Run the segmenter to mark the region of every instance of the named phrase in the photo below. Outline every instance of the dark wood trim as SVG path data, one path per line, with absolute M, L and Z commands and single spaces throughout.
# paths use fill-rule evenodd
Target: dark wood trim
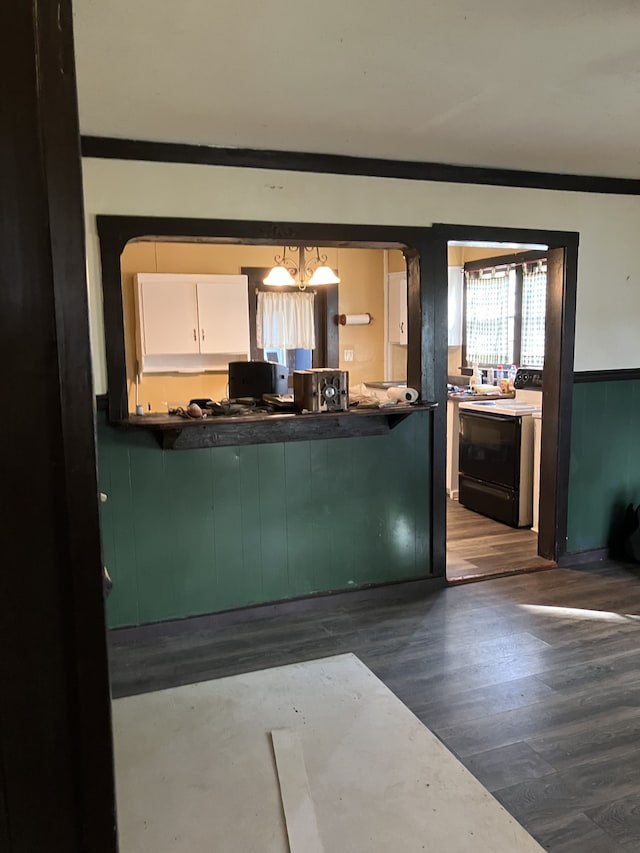
M 81 172 L 74 64 L 71 2 L 37 0 L 0 5 L 0 28 L 5 38 L 0 78 L 3 139 L 0 157 L 0 278 L 12 285 L 0 289 L 0 349 L 4 363 L 10 366 L 3 383 L 8 400 L 37 399 L 38 417 L 22 419 L 21 427 L 0 450 L 0 502 L 3 508 L 2 559 L 7 570 L 0 573 L 0 619 L 3 641 L 0 645 L 0 784 L 0 847 L 8 853 L 46 850 L 72 852 L 116 853 L 115 803 L 94 437 L 94 413 L 89 336 Z
M 108 411 L 108 396 L 107 392 L 102 394 L 98 394 L 95 399 L 96 405 L 96 411 Z
M 640 379 L 640 368 L 623 368 L 621 369 L 611 369 L 574 372 L 573 383 L 591 383 L 615 381 L 627 381 Z
M 378 409 L 352 409 L 347 411 L 300 414 L 282 414 L 278 413 L 240 417 L 215 416 L 204 420 L 184 420 L 176 417 L 152 415 L 131 416 L 121 424 L 122 428 L 151 430 L 155 433 L 162 448 L 166 450 L 175 450 L 274 443 L 295 441 L 352 437 L 362 437 L 387 433 L 410 415 L 418 411 L 427 411 L 436 408 L 436 403 L 417 403 L 409 406 Z
M 511 265 L 518 265 L 526 262 L 533 261 L 544 260 L 547 255 L 546 250 L 532 250 L 528 251 L 518 252 L 508 255 L 495 256 L 488 258 L 484 258 L 471 261 L 465 262 L 463 267 L 465 271 L 474 271 L 483 270 L 489 268 Z
M 563 568 L 568 568 L 583 565 L 608 559 L 610 555 L 610 549 L 607 547 L 564 554 L 558 561 L 558 567 Z
M 578 244 L 576 240 L 564 248 L 560 247 L 550 248 L 547 260 L 547 289 L 543 399 L 542 443 L 540 477 L 539 554 L 557 562 L 566 552 L 572 404 Z
M 110 638 L 118 642 L 137 641 L 142 642 L 155 640 L 164 637 L 230 627 L 288 614 L 324 610 L 334 611 L 341 606 L 361 601 L 387 600 L 400 602 L 416 600 L 424 596 L 431 595 L 446 584 L 445 579 L 441 577 L 426 576 L 424 578 L 367 585 L 347 590 L 324 591 L 301 597 L 184 618 L 132 626 L 126 626 L 109 629 Z
M 523 310 L 523 267 L 519 264 L 515 270 L 516 288 L 515 292 L 514 325 L 513 359 L 511 363 L 517 365 L 522 365 L 522 332 Z M 504 365 L 505 369 L 509 369 L 509 365 Z
M 256 324 L 257 318 L 257 295 L 254 291 L 267 287 L 263 284 L 263 280 L 268 273 L 268 268 L 264 267 L 255 267 L 243 266 L 241 269 L 241 274 L 247 275 L 248 279 L 249 336 L 250 336 L 250 355 L 253 360 L 261 360 L 264 355 L 264 350 L 258 349 L 257 344 Z M 292 290 L 292 288 L 284 288 L 287 290 Z
M 573 359 L 575 332 L 575 311 L 577 287 L 577 264 L 579 235 L 574 232 L 563 232 L 532 229 L 434 224 L 433 235 L 445 245 L 450 240 L 510 242 L 549 245 L 548 259 L 554 257 L 553 249 L 562 248 L 564 255 L 564 277 L 562 281 L 555 277 L 554 285 L 547 289 L 547 324 L 543 402 L 545 412 L 542 435 L 543 447 L 541 467 L 541 505 L 539 543 L 539 554 L 549 560 L 558 561 L 566 551 L 573 374 Z M 438 435 L 434 450 L 436 457 L 446 455 L 446 429 Z M 441 332 L 440 348 L 446 353 L 446 334 Z M 443 486 L 441 497 L 435 498 L 445 502 L 445 491 Z M 444 285 L 436 278 L 437 287 Z M 552 280 L 552 272 L 547 279 Z
M 320 366 L 339 368 L 340 364 L 339 345 L 339 327 L 335 321 L 339 308 L 339 284 L 324 286 L 321 291 L 321 303 L 323 308 L 322 323 L 319 327 L 325 347 L 325 364 Z
M 314 173 L 351 175 L 423 181 L 516 187 L 563 191 L 627 195 L 640 195 L 640 180 L 636 179 L 567 174 L 446 164 L 417 161 L 408 161 L 338 155 L 218 147 L 89 136 L 82 136 L 82 153 L 83 157 L 173 163 L 180 163 Z
M 129 414 L 126 384 L 126 367 L 120 263 L 120 255 L 129 241 L 141 239 L 195 241 L 280 246 L 301 244 L 343 247 L 356 246 L 363 248 L 395 248 L 409 251 L 406 247 L 419 244 L 429 229 L 413 227 L 327 224 L 319 223 L 277 223 L 260 221 L 111 216 L 101 215 L 96 217 L 101 252 L 104 318 L 110 421 L 118 423 L 126 420 Z M 327 357 L 330 362 L 335 357 L 338 364 L 338 329 L 333 322 L 328 322 L 327 333 L 328 348 Z M 337 287 L 328 287 L 327 292 L 327 319 L 338 313 L 338 298 Z M 411 319 L 408 327 L 411 334 Z
M 433 400 L 437 405 L 432 414 L 429 437 L 432 465 L 432 481 L 425 485 L 429 492 L 431 512 L 431 546 L 430 561 L 433 574 L 446 577 L 446 443 L 448 351 L 448 245 L 431 231 L 427 231 L 418 245 L 416 255 L 407 255 L 408 287 L 408 357 L 407 374 L 409 386 L 419 388 L 424 399 Z M 420 373 L 416 372 L 415 364 L 420 364 Z

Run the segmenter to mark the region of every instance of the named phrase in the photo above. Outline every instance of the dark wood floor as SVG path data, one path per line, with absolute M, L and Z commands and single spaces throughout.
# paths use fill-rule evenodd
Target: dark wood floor
M 344 652 L 354 652 L 379 676 L 494 794 L 540 843 L 552 853 L 617 853 L 640 850 L 640 569 L 607 562 L 577 569 L 555 569 L 440 589 L 417 601 L 320 599 L 315 609 L 232 626 L 193 630 L 188 625 L 136 638 L 130 631 L 110 633 L 110 650 L 114 697 Z
M 516 573 L 527 570 L 538 570 L 548 568 L 556 564 L 537 556 L 538 535 L 529 528 L 517 529 L 488 518 L 461 505 L 458 501 L 447 498 L 447 577 L 449 581 L 459 582 Z

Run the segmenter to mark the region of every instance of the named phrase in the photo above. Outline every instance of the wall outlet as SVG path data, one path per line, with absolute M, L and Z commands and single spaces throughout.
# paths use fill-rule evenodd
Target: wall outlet
M 347 349 L 343 350 L 343 360 L 346 362 L 352 362 L 354 359 L 354 350 L 352 349 Z

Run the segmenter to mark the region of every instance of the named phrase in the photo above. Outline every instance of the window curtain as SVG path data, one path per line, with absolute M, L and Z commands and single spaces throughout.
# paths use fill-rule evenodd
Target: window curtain
M 522 320 L 521 355 L 521 364 L 527 366 L 543 366 L 544 362 L 545 328 L 546 299 L 546 287 L 547 277 L 546 268 L 538 263 L 523 266 Z
M 467 364 L 491 365 L 504 364 L 509 363 L 509 305 L 510 275 L 503 272 L 490 271 L 481 273 L 465 272 L 466 315 L 465 326 L 466 348 Z
M 257 344 L 258 349 L 315 349 L 314 304 L 315 294 L 310 292 L 257 292 L 257 316 L 256 320 Z

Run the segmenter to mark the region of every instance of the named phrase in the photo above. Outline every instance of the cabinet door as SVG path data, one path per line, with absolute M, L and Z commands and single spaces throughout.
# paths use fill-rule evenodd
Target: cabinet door
M 455 347 L 462 345 L 462 311 L 464 271 L 463 267 L 452 267 L 448 268 L 448 346 Z
M 187 354 L 199 353 L 198 327 L 198 318 L 195 286 L 193 282 L 178 279 L 156 280 L 139 281 L 141 309 L 141 319 L 143 338 L 143 354 L 148 355 Z
M 407 280 L 405 272 L 395 272 L 388 275 L 388 313 L 389 343 L 407 345 Z
M 248 283 L 247 276 L 209 276 L 207 281 L 197 281 L 197 292 L 199 325 L 200 353 L 211 353 L 248 354 L 250 349 L 249 334 Z

